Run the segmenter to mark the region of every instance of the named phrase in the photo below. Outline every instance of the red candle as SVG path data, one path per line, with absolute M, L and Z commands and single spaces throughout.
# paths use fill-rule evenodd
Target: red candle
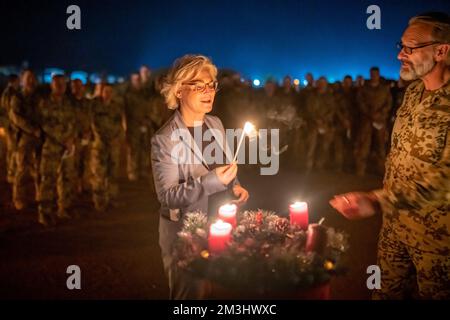
M 327 243 L 328 238 L 327 233 L 327 229 L 323 226 L 320 224 L 311 224 L 308 228 L 306 246 L 306 251 L 309 252 L 315 252 L 319 254 L 323 254 L 325 250 Z
M 221 220 L 219 220 L 215 223 L 211 224 L 210 229 L 208 240 L 209 249 L 211 253 L 219 253 L 226 249 L 227 245 L 231 238 L 232 227 L 230 223 L 224 222 Z
M 237 223 L 236 216 L 237 210 L 237 206 L 234 204 L 225 204 L 219 208 L 218 214 L 219 218 L 220 219 L 225 222 L 227 222 L 231 224 L 233 228 L 235 228 Z
M 291 225 L 297 225 L 301 228 L 305 230 L 307 229 L 308 225 L 308 207 L 306 202 L 295 202 L 289 206 L 290 221 Z

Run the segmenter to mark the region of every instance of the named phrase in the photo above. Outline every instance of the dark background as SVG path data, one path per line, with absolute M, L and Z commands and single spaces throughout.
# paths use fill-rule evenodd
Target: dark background
M 218 1 L 214 0 L 179 1 L 103 0 L 87 1 L 83 0 L 35 1 L 1 1 L 0 8 L 1 15 L 0 24 L 2 47 L 0 65 L 17 65 L 27 60 L 33 68 L 58 67 L 66 70 L 105 71 L 124 76 L 144 62 L 154 68 L 167 67 L 175 58 L 187 53 L 201 53 L 210 56 L 219 67 L 239 70 L 245 77 L 264 79 L 270 76 L 280 78 L 287 74 L 300 79 L 310 70 L 315 76 L 326 75 L 332 83 L 347 74 L 368 76 L 368 69 L 374 65 L 380 66 L 382 75 L 392 78 L 398 78 L 398 66 L 395 44 L 399 39 L 410 17 L 419 13 L 434 10 L 450 12 L 450 1 L 442 0 L 361 1 L 263 0 Z M 81 30 L 73 31 L 66 29 L 66 7 L 75 3 L 81 7 Z M 365 26 L 368 15 L 365 10 L 373 3 L 381 7 L 381 30 L 370 30 Z

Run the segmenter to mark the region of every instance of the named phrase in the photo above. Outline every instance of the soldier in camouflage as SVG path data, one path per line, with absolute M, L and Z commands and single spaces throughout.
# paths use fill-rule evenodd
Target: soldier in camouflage
M 115 201 L 119 191 L 118 182 L 117 180 L 119 175 L 121 147 L 125 138 L 125 133 L 123 125 L 124 121 L 124 107 L 113 95 L 113 89 L 111 85 L 106 84 L 102 91 L 101 97 L 95 99 L 91 107 L 92 117 L 92 130 L 94 138 L 92 143 L 90 168 L 93 174 L 92 179 L 93 199 L 94 205 L 97 211 L 103 212 L 107 209 L 109 205 L 116 205 Z
M 6 137 L 6 174 L 7 182 L 12 184 L 14 181 L 14 174 L 16 170 L 15 152 L 17 147 L 17 131 L 16 129 L 9 119 L 9 112 L 11 108 L 11 103 L 12 97 L 18 94 L 20 87 L 20 78 L 14 74 L 9 76 L 8 82 L 7 86 L 3 92 L 1 98 L 1 107 L 0 112 L 2 120 L 2 125 L 5 129 Z
M 141 79 L 139 73 L 133 73 L 130 77 L 130 86 L 125 95 L 125 109 L 127 129 L 128 155 L 127 153 L 127 170 L 129 181 L 135 181 L 143 176 L 148 176 L 150 169 L 150 162 L 148 150 L 150 150 L 150 143 L 151 135 L 154 129 L 151 118 L 150 105 L 150 99 L 146 99 L 142 85 Z
M 71 102 L 75 112 L 77 125 L 75 143 L 75 162 L 77 179 L 76 179 L 74 188 L 80 193 L 87 188 L 87 183 L 85 183 L 89 178 L 89 147 L 90 149 L 92 135 L 91 130 L 91 112 L 90 107 L 91 101 L 85 97 L 85 87 L 83 83 L 80 79 L 75 79 L 71 81 L 71 95 L 70 93 Z
M 450 89 L 450 16 L 442 13 L 427 13 L 412 18 L 402 37 L 398 57 L 402 64 L 400 74 L 405 81 L 416 80 L 407 88 L 403 102 L 397 113 L 392 136 L 391 149 L 387 159 L 383 188 L 369 193 L 357 192 L 336 196 L 330 203 L 347 218 L 356 219 L 373 215 L 379 210 L 383 215 L 383 222 L 378 245 L 378 265 L 381 270 L 381 289 L 374 291 L 373 299 L 402 299 L 412 296 L 407 288 L 416 288 L 419 298 L 432 299 L 450 299 Z
M 57 220 L 54 218 L 65 219 L 70 218 L 69 212 L 72 208 L 74 193 L 73 187 L 75 179 L 75 157 L 76 115 L 68 97 L 66 95 L 66 82 L 63 75 L 53 75 L 51 83 L 51 92 L 49 96 L 40 100 L 38 107 L 44 139 L 39 171 L 40 171 L 39 200 L 38 212 L 39 214 L 38 222 L 44 225 L 54 224 Z M 55 210 L 55 199 L 57 203 L 57 210 Z
M 139 70 L 139 73 L 141 85 L 141 89 L 145 100 L 148 102 L 155 92 L 155 87 L 154 82 L 152 78 L 152 73 L 150 68 L 146 65 L 142 65 Z
M 334 122 L 336 111 L 336 105 L 334 97 L 331 91 L 328 87 L 328 83 L 325 77 L 320 77 L 317 82 L 317 90 L 313 93 L 309 95 L 306 106 L 307 112 L 308 140 L 307 146 L 306 165 L 307 171 L 311 171 L 315 167 L 320 170 L 323 169 L 326 162 L 329 156 L 330 147 L 333 141 L 334 129 Z
M 345 160 L 345 154 L 353 154 L 353 145 L 352 140 L 355 117 L 356 101 L 355 92 L 353 89 L 353 82 L 351 76 L 345 76 L 342 84 L 342 88 L 335 93 L 336 107 L 335 130 L 334 142 L 335 160 L 335 167 L 337 171 L 343 171 Z
M 286 132 L 287 138 L 286 142 L 288 145 L 287 155 L 291 163 L 295 165 L 295 167 L 300 167 L 300 165 L 303 161 L 301 155 L 304 154 L 305 140 L 302 135 L 303 131 L 303 120 L 298 113 L 300 100 L 299 99 L 299 94 L 296 92 L 292 82 L 292 78 L 288 75 L 283 78 L 282 86 L 277 90 L 276 94 L 280 101 L 281 110 L 279 110 L 278 116 L 282 123 L 282 127 Z
M 15 154 L 16 168 L 13 185 L 13 202 L 16 209 L 21 211 L 26 205 L 26 175 L 28 171 L 33 177 L 35 187 L 36 199 L 38 199 L 39 187 L 39 164 L 41 141 L 41 132 L 38 110 L 38 96 L 36 92 L 37 81 L 34 74 L 31 70 L 24 70 L 21 75 L 21 89 L 19 94 L 13 95 L 10 101 L 9 119 L 14 127 L 17 131 L 16 150 Z
M 379 67 L 372 67 L 370 71 L 370 81 L 366 82 L 362 88 L 358 91 L 357 100 L 361 115 L 361 119 L 355 155 L 357 175 L 362 176 L 366 173 L 366 169 L 370 153 L 373 150 L 375 154 L 375 168 L 379 174 L 383 172 L 386 153 L 386 145 L 388 136 L 388 123 L 389 113 L 392 107 L 392 97 L 389 86 L 381 81 Z

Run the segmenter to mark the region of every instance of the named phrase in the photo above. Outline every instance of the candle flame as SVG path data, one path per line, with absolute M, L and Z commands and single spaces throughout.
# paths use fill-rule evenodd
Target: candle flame
M 244 132 L 247 134 L 249 134 L 255 130 L 254 125 L 250 122 L 247 121 L 244 126 Z

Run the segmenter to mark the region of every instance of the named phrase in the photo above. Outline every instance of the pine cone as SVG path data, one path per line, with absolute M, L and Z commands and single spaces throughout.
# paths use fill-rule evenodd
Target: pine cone
M 274 223 L 275 230 L 281 233 L 286 233 L 289 229 L 290 225 L 289 221 L 285 218 L 278 218 Z

